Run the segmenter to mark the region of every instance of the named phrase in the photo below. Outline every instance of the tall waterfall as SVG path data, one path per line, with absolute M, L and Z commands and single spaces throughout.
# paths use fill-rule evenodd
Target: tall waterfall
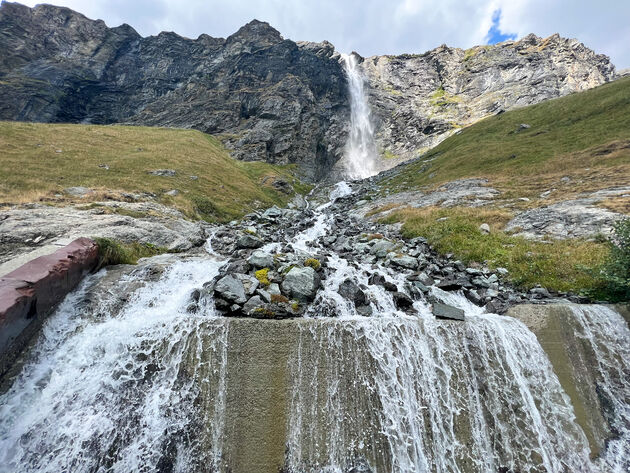
M 373 125 L 371 121 L 371 113 L 364 86 L 365 80 L 355 54 L 341 55 L 348 81 L 348 88 L 350 96 L 351 113 L 350 122 L 350 130 L 343 159 L 347 174 L 350 179 L 364 179 L 377 173 L 377 162 L 378 154 L 374 136 Z
M 89 472 L 186 472 L 387 473 L 391 472 L 472 473 L 501 472 L 556 473 L 622 473 L 630 469 L 630 331 L 618 312 L 598 306 L 575 306 L 569 316 L 576 336 L 588 350 L 613 436 L 599 458 L 591 461 L 588 439 L 576 419 L 571 403 L 536 337 L 522 322 L 510 317 L 488 314 L 459 294 L 433 289 L 433 296 L 466 310 L 466 322 L 436 320 L 424 301 L 413 302 L 418 315 L 410 316 L 398 311 L 390 294 L 380 286 L 364 284 L 373 272 L 404 287 L 405 275 L 386 267 L 366 265 L 337 256 L 329 263 L 333 269 L 316 301 L 317 311 L 331 310 L 337 318 L 311 316 L 292 320 L 257 320 L 217 317 L 211 298 L 190 311 L 191 295 L 216 275 L 224 261 L 214 254 L 183 257 L 171 255 L 152 258 L 112 282 L 104 271 L 87 279 L 57 310 L 47 322 L 36 345 L 23 358 L 21 372 L 0 399 L 0 473 Z M 365 285 L 374 315 L 364 318 L 336 292 L 340 282 L 348 278 Z M 299 250 L 316 247 L 329 226 L 328 204 L 321 206 L 312 225 L 291 242 Z M 339 185 L 332 198 L 348 193 L 348 186 Z

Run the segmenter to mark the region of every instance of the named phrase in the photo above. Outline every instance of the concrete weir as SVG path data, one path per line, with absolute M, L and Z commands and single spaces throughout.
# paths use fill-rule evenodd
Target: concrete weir
M 630 372 L 627 366 L 629 359 L 621 355 L 630 355 L 627 324 L 630 324 L 630 307 L 621 305 L 608 307 L 595 305 L 551 304 L 547 305 L 520 305 L 511 308 L 507 314 L 523 322 L 535 335 L 546 353 L 563 388 L 571 399 L 577 421 L 587 436 L 593 459 L 601 454 L 611 439 L 619 438 L 623 433 L 619 431 L 615 417 L 615 408 L 628 410 L 627 404 L 630 400 Z M 609 392 L 606 385 L 612 383 L 617 386 L 614 393 Z M 614 352 L 625 340 L 625 350 Z
M 125 273 L 103 271 L 85 278 L 43 325 L 37 341 L 19 358 L 20 370 L 0 398 L 0 473 L 78 471 L 124 473 L 135 471 L 215 473 L 416 473 L 481 473 L 501 471 L 609 473 L 626 471 L 630 398 L 628 328 L 618 312 L 602 306 L 519 308 L 516 315 L 533 328 L 514 318 L 486 313 L 456 293 L 442 295 L 465 312 L 464 320 L 439 320 L 418 300 L 417 314 L 377 313 L 370 317 L 304 317 L 282 320 L 218 317 L 212 298 L 200 299 L 197 310 L 190 312 L 191 294 L 218 275 L 223 262 L 210 257 L 158 257 Z M 558 362 L 541 335 L 555 322 L 572 327 L 576 341 L 559 339 L 568 371 L 579 346 L 589 367 L 575 383 L 559 373 Z M 593 459 L 592 445 L 601 445 L 598 457 Z M 573 400 L 584 395 L 583 407 Z

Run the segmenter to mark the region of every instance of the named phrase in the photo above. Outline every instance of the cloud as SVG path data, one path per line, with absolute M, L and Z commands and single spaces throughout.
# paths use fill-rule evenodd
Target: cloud
M 515 40 L 517 35 L 513 33 L 509 34 L 504 34 L 500 29 L 501 10 L 499 9 L 493 13 L 492 18 L 492 25 L 487 34 L 485 41 L 488 44 L 494 44 L 508 40 Z
M 314 41 L 329 40 L 342 52 L 355 50 L 365 56 L 381 54 L 421 53 L 442 44 L 466 48 L 494 40 L 495 34 L 521 37 L 532 32 L 544 37 L 557 32 L 564 36 L 577 38 L 596 51 L 610 55 L 617 67 L 629 67 L 630 63 L 630 4 L 628 0 L 601 0 L 595 3 L 588 0 L 444 0 L 438 2 L 423 0 L 279 0 L 48 0 L 82 12 L 90 18 L 102 18 L 112 27 L 127 22 L 143 35 L 154 35 L 163 30 L 174 31 L 184 36 L 195 38 L 203 32 L 216 37 L 226 37 L 253 18 L 269 22 L 287 38 Z M 34 5 L 39 1 L 25 0 L 25 4 Z

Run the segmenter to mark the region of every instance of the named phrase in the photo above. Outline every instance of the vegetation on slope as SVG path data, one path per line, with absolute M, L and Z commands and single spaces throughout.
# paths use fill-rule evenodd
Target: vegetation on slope
M 275 166 L 265 163 L 245 163 L 232 159 L 217 139 L 197 131 L 142 127 L 52 124 L 0 122 L 0 204 L 42 201 L 58 202 L 72 200 L 71 196 L 62 193 L 65 188 L 80 186 L 95 189 L 95 193 L 79 201 L 125 198 L 120 193 L 153 194 L 158 202 L 178 208 L 191 218 L 200 218 L 212 221 L 225 221 L 241 216 L 255 208 L 286 204 L 293 196 L 273 187 L 274 180 L 282 179 L 290 183 L 298 192 L 308 190 L 293 176 L 293 166 Z M 156 169 L 173 169 L 177 173 L 172 177 L 152 175 L 148 172 Z M 179 195 L 166 195 L 171 190 L 179 190 Z
M 153 245 L 149 243 L 142 243 L 138 242 L 126 243 L 110 238 L 94 237 L 98 247 L 98 255 L 99 259 L 97 269 L 110 265 L 125 264 L 136 264 L 140 258 L 154 256 L 160 254 L 166 253 L 167 249 Z
M 546 190 L 554 189 L 543 205 L 574 197 L 583 192 L 630 184 L 630 78 L 625 78 L 588 91 L 541 103 L 488 118 L 464 129 L 381 183 L 390 192 L 409 190 L 431 190 L 446 182 L 464 178 L 486 178 L 491 186 L 501 191 L 501 202 L 527 197 L 510 203 L 512 208 L 519 209 L 540 205 L 539 195 Z M 482 208 L 402 208 L 394 211 L 383 221 L 403 223 L 403 232 L 407 237 L 424 236 L 441 253 L 450 253 L 468 263 L 477 262 L 508 269 L 511 281 L 524 289 L 539 284 L 553 290 L 579 292 L 610 300 L 621 300 L 627 289 L 628 260 L 619 256 L 620 226 L 612 241 L 560 240 L 533 241 L 508 234 L 502 230 L 512 216 L 508 209 L 496 205 Z M 616 198 L 603 203 L 607 207 L 618 212 L 630 214 L 629 199 Z M 481 223 L 488 223 L 492 231 L 488 234 L 478 229 Z
M 504 197 L 533 197 L 554 186 L 559 190 L 554 197 L 564 197 L 581 192 L 628 183 L 630 174 L 630 78 L 624 78 L 593 89 L 493 116 L 461 130 L 424 155 L 417 161 L 406 166 L 397 174 L 382 183 L 391 190 L 415 189 L 425 187 L 431 188 L 455 179 L 477 177 L 489 179 L 491 185 L 504 192 Z M 562 177 L 570 177 L 569 184 L 563 184 Z
M 432 208 L 419 209 L 406 208 L 395 212 L 383 220 L 386 223 L 404 222 L 402 232 L 406 238 L 422 236 L 439 252 L 444 254 L 449 253 L 467 263 L 484 263 L 493 268 L 503 267 L 509 271 L 509 278 L 512 283 L 524 289 L 529 289 L 538 285 L 557 291 L 592 292 L 601 285 L 597 270 L 602 266 L 608 255 L 607 243 L 572 239 L 564 240 L 534 241 L 507 234 L 499 229 L 512 217 L 504 210 L 459 207 L 453 208 Z M 492 231 L 487 235 L 478 228 L 483 223 L 488 223 Z

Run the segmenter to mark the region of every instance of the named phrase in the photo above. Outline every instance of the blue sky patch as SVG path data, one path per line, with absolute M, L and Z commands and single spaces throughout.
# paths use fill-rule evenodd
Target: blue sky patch
M 516 34 L 506 34 L 501 31 L 499 27 L 499 23 L 501 18 L 501 9 L 493 11 L 492 20 L 492 25 L 488 32 L 486 36 L 486 44 L 492 45 L 503 41 L 516 39 Z

